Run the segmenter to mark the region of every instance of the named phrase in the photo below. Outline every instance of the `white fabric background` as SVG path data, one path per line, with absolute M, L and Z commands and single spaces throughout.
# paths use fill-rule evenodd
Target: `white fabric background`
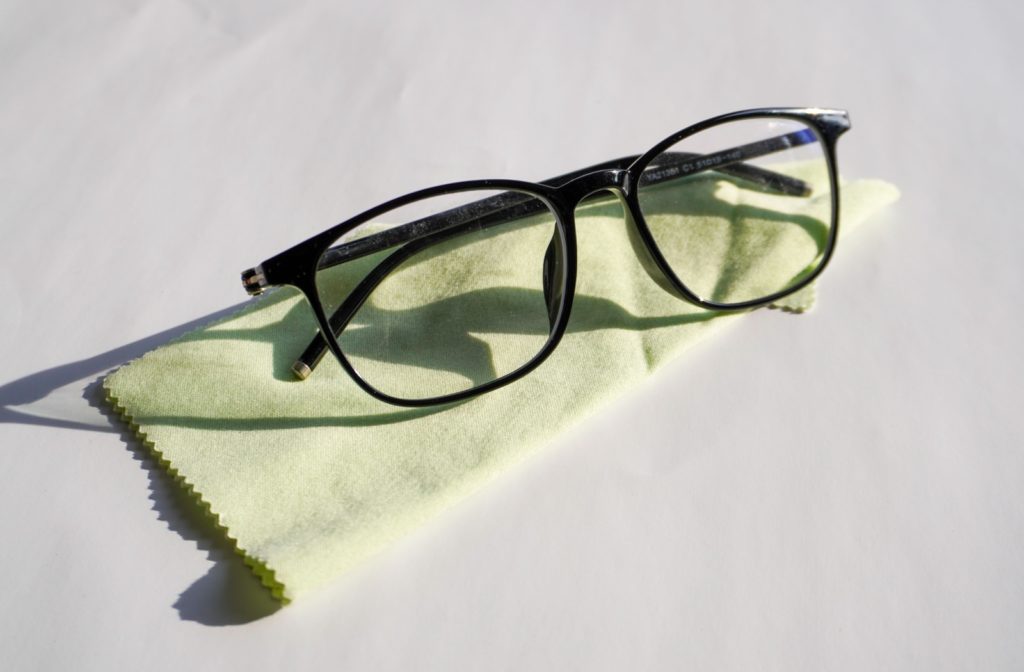
M 144 0 L 36 2 L 0 2 L 0 323 L 0 576 L 0 650 L 4 669 L 342 668 L 347 669 L 1021 669 L 1024 665 L 1024 552 L 1022 370 L 1021 80 L 1023 9 L 1014 2 L 953 2 L 365 3 Z M 763 310 L 690 355 L 499 482 L 319 595 L 279 611 L 231 551 L 187 511 L 162 476 L 92 404 L 99 374 L 244 300 L 237 272 L 367 206 L 418 187 L 474 176 L 540 178 L 645 148 L 673 131 L 718 112 L 765 105 L 819 105 L 849 108 L 855 128 L 839 144 L 845 174 L 886 178 L 903 189 L 902 203 L 843 245 L 821 284 L 816 312 L 800 318 Z

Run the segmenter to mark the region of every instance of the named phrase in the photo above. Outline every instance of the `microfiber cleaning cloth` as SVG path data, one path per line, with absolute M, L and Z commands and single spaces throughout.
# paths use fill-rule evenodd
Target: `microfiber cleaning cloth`
M 297 291 L 282 287 L 228 317 L 158 348 L 109 375 L 104 382 L 107 399 L 161 464 L 197 499 L 276 598 L 286 602 L 320 587 L 466 496 L 608 402 L 645 379 L 655 369 L 701 339 L 744 315 L 707 312 L 670 295 L 644 272 L 630 244 L 620 209 L 599 208 L 577 215 L 579 268 L 573 313 L 562 343 L 542 366 L 515 383 L 462 404 L 438 409 L 407 409 L 384 404 L 357 387 L 330 355 L 306 381 L 296 382 L 289 369 L 316 330 L 311 310 Z M 844 235 L 899 196 L 895 188 L 878 180 L 859 180 L 843 185 L 841 230 Z M 800 312 L 813 301 L 813 288 L 787 299 L 781 306 Z M 774 246 L 772 238 L 757 243 Z

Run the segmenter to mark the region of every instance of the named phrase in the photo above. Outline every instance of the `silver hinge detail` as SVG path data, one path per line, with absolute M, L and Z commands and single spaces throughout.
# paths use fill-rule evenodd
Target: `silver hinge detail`
M 249 295 L 254 296 L 262 294 L 268 286 L 261 265 L 242 272 L 241 278 L 243 286 Z

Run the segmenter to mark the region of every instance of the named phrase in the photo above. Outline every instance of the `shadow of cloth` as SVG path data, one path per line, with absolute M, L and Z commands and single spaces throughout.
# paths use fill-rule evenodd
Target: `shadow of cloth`
M 0 423 L 117 433 L 149 478 L 150 500 L 159 520 L 184 539 L 195 543 L 213 563 L 208 573 L 181 593 L 174 606 L 182 619 L 209 625 L 232 625 L 246 623 L 272 614 L 281 607 L 240 559 L 229 542 L 191 495 L 183 490 L 171 475 L 155 461 L 148 450 L 110 409 L 104 398 L 101 382 L 107 372 L 183 335 L 234 314 L 246 304 L 240 303 L 91 357 L 43 370 L 0 385 Z M 77 384 L 81 385 L 77 395 L 82 409 L 68 408 L 68 418 L 36 415 L 17 409 L 46 399 L 54 391 Z M 96 414 L 96 422 L 88 422 L 75 418 L 86 413 Z
M 242 625 L 271 615 L 283 607 L 262 585 L 254 573 L 242 562 L 233 545 L 193 496 L 176 482 L 176 477 L 166 470 L 105 402 L 100 379 L 86 386 L 84 396 L 108 422 L 111 431 L 118 432 L 122 441 L 145 472 L 149 482 L 149 498 L 158 520 L 183 539 L 194 543 L 198 549 L 205 552 L 211 566 L 208 572 L 181 592 L 173 605 L 181 619 L 211 626 Z
M 0 385 L 0 423 L 34 425 L 107 432 L 115 431 L 111 426 L 99 423 L 91 424 L 72 417 L 52 417 L 37 415 L 18 409 L 43 400 L 57 390 L 81 382 L 80 397 L 93 407 L 93 397 L 103 397 L 97 382 L 113 369 L 179 337 L 235 313 L 246 304 L 240 303 L 88 358 L 42 370 Z

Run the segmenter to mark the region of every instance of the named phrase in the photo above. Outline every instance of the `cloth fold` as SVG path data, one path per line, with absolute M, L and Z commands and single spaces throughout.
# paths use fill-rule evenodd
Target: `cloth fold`
M 743 318 L 743 314 L 712 313 L 684 303 L 655 284 L 637 261 L 620 214 L 607 207 L 577 215 L 579 269 L 573 314 L 563 342 L 545 363 L 520 381 L 466 403 L 441 408 L 407 409 L 382 404 L 356 386 L 332 357 L 326 357 L 308 381 L 295 382 L 289 367 L 317 329 L 310 310 L 296 290 L 279 289 L 220 321 L 190 333 L 120 368 L 103 381 L 108 401 L 152 453 L 201 504 L 274 596 L 286 602 L 318 588 L 470 493 L 624 391 L 700 339 Z M 841 230 L 844 235 L 899 196 L 894 186 L 877 180 L 857 180 L 843 185 Z M 813 285 L 777 304 L 783 309 L 799 313 L 813 305 Z

